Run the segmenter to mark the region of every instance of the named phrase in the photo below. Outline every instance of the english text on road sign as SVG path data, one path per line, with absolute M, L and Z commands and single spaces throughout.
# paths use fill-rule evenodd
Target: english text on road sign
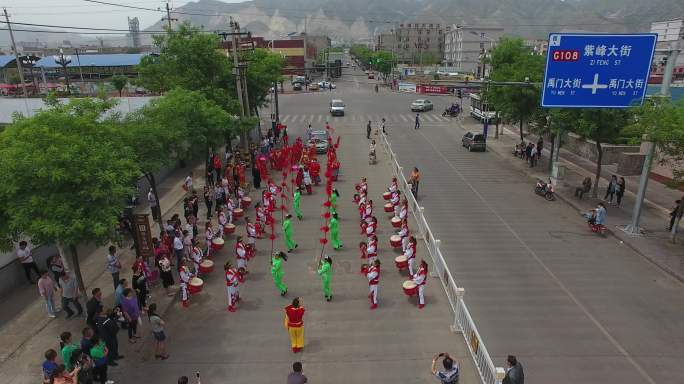
M 649 74 L 657 38 L 657 34 L 596 34 L 552 33 L 549 37 L 549 44 L 544 82 L 542 86 L 541 107 L 600 108 L 623 108 L 642 103 L 646 91 Z

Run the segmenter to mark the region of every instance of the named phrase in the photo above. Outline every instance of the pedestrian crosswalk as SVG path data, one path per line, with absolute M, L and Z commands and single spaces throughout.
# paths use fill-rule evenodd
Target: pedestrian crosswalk
M 284 124 L 320 124 L 325 122 L 336 123 L 365 123 L 369 121 L 375 123 L 379 122 L 384 117 L 388 123 L 414 124 L 415 120 L 415 114 L 391 114 L 387 115 L 371 114 L 348 114 L 344 116 L 333 116 L 326 114 L 311 115 L 307 114 L 280 114 L 280 121 Z M 456 119 L 435 114 L 426 114 L 420 114 L 421 124 L 442 123 L 456 122 Z

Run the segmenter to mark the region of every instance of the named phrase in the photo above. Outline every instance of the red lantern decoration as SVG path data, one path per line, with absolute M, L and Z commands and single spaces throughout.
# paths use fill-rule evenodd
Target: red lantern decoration
M 331 203 L 329 200 L 327 202 L 326 200 L 323 204 L 323 206 L 328 207 L 332 206 L 331 205 Z
M 324 213 L 323 216 L 325 219 L 329 219 L 331 216 L 330 212 L 328 211 Z
M 323 226 L 320 228 L 322 232 L 326 233 L 329 232 L 330 228 L 326 225 L 327 226 Z
M 320 244 L 324 245 L 327 244 L 328 240 L 326 238 L 322 238 L 320 239 L 319 240 Z
M 270 240 L 275 240 L 276 237 L 275 234 L 271 234 L 269 237 Z

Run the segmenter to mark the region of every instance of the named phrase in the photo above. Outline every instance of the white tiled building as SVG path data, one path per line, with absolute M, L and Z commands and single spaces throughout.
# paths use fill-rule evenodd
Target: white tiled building
M 457 26 L 453 26 L 445 35 L 444 52 L 444 64 L 448 66 L 455 67 L 457 71 L 465 73 L 471 73 L 480 76 L 481 71 L 480 66 L 482 55 L 488 53 L 493 48 L 504 33 L 504 29 L 495 27 Z

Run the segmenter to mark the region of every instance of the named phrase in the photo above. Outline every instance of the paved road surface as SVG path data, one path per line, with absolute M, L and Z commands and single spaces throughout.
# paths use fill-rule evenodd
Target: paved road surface
M 416 165 L 424 172 L 420 200 L 432 229 L 442 241 L 444 253 L 455 279 L 466 288 L 466 300 L 484 341 L 498 366 L 508 353 L 517 354 L 523 363 L 530 383 L 550 383 L 605 382 L 638 383 L 668 382 L 684 375 L 684 369 L 680 363 L 684 348 L 682 321 L 684 317 L 684 287 L 612 237 L 601 238 L 589 233 L 583 220 L 574 209 L 559 201 L 548 203 L 533 193 L 533 181 L 509 164 L 511 159 L 491 152 L 469 153 L 459 145 L 464 129 L 479 131 L 482 127 L 469 117 L 447 121 L 438 115 L 453 98 L 434 97 L 435 111 L 423 115 L 422 128 L 415 132 L 408 105 L 415 95 L 384 93 L 376 95 L 359 72 L 354 79 L 349 81 L 334 94 L 348 103 L 346 120 L 354 123 L 353 130 L 364 132 L 366 120 L 387 117 L 392 146 L 406 170 Z M 310 120 L 319 121 L 312 106 L 296 115 L 291 113 L 289 119 L 299 125 Z

